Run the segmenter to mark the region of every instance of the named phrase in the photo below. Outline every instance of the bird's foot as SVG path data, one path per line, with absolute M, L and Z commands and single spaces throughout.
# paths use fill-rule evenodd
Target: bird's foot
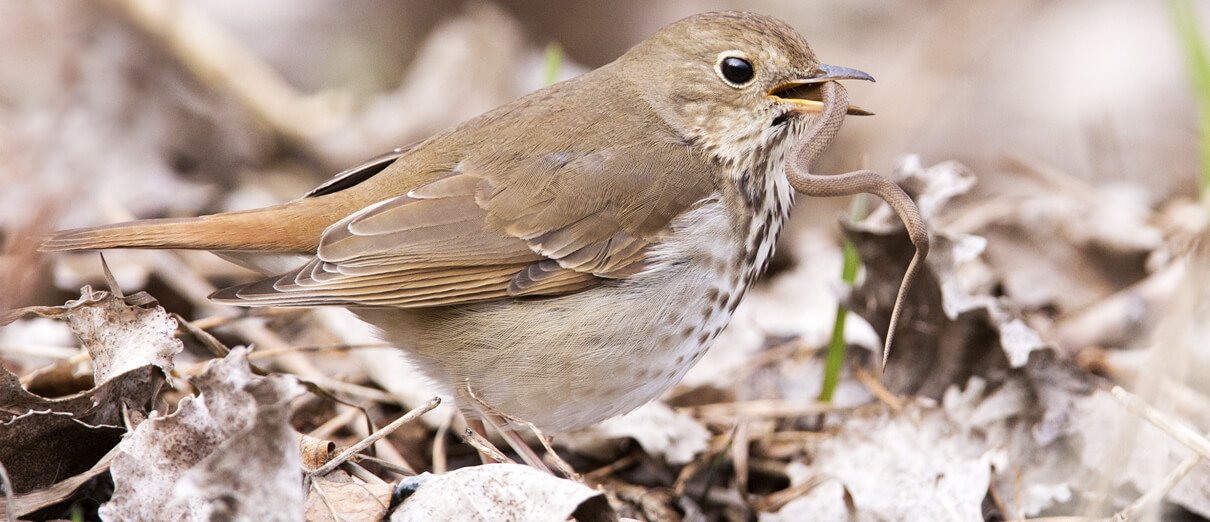
M 551 439 L 545 435 L 533 424 L 525 420 L 503 413 L 491 406 L 475 395 L 468 382 L 463 381 L 458 387 L 457 393 L 459 400 L 473 410 L 478 418 L 467 417 L 468 431 L 467 442 L 478 449 L 484 462 L 505 462 L 509 460 L 486 438 L 485 424 L 491 425 L 528 465 L 548 473 L 554 474 L 546 464 L 520 436 L 513 426 L 524 426 L 534 434 L 545 450 L 547 457 L 555 468 L 567 478 L 582 482 L 580 475 L 563 459 L 557 454 L 551 445 Z

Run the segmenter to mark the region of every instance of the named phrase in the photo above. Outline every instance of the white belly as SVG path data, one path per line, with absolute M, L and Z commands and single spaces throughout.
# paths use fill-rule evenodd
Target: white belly
M 534 301 L 497 302 L 435 310 L 364 310 L 357 312 L 384 331 L 390 341 L 411 352 L 436 381 L 450 385 L 468 381 L 474 393 L 492 407 L 555 432 L 583 427 L 632 410 L 656 398 L 676 384 L 701 357 L 725 327 L 757 267 L 772 254 L 773 240 L 750 243 L 747 234 L 737 234 L 721 203 L 709 202 L 681 217 L 680 230 L 662 241 L 651 270 L 574 295 Z

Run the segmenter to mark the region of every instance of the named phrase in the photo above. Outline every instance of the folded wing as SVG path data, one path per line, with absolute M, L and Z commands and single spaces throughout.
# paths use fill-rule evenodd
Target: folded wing
M 633 142 L 625 145 L 582 152 L 543 152 L 506 156 L 471 152 L 446 172 L 402 195 L 378 202 L 337 222 L 324 231 L 315 257 L 294 271 L 247 285 L 222 290 L 211 297 L 244 305 L 283 306 L 345 305 L 350 306 L 429 307 L 509 298 L 563 295 L 589 289 L 607 280 L 630 276 L 643 270 L 650 251 L 675 217 L 715 191 L 705 165 L 685 145 Z M 406 160 L 389 168 L 406 168 Z

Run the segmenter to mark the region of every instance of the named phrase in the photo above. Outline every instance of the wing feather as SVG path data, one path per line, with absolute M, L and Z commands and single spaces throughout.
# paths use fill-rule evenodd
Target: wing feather
M 320 187 L 314 197 L 344 197 L 359 209 L 325 229 L 313 259 L 296 270 L 255 283 L 221 291 L 213 297 L 246 305 L 297 306 L 327 305 L 416 307 L 435 306 L 519 297 L 543 297 L 578 292 L 643 271 L 651 251 L 677 216 L 716 192 L 715 165 L 682 140 L 652 140 L 649 130 L 660 119 L 635 107 L 583 106 L 578 111 L 552 112 L 538 101 L 574 92 L 595 99 L 593 88 L 617 92 L 631 87 L 591 73 L 573 81 L 580 85 L 521 100 L 407 151 L 379 158 Z M 613 136 L 609 144 L 589 143 L 593 136 Z M 583 132 L 583 121 L 592 121 L 593 133 Z M 543 132 L 548 128 L 578 129 L 561 133 Z

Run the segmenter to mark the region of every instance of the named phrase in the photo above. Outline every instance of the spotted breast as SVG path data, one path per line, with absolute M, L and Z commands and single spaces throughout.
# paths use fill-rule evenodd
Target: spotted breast
M 652 264 L 643 273 L 582 292 L 557 298 L 506 303 L 489 302 L 455 309 L 361 310 L 357 313 L 383 329 L 389 341 L 406 346 L 430 375 L 441 383 L 467 383 L 487 405 L 556 432 L 579 428 L 634 409 L 654 399 L 675 385 L 703 355 L 726 325 L 751 284 L 767 266 L 792 203 L 793 193 L 781 169 L 780 157 L 773 157 L 769 172 L 732 172 L 718 182 L 719 190 L 676 219 L 652 256 Z M 580 355 L 574 358 L 550 358 L 545 354 L 572 350 Z M 769 152 L 783 156 L 785 146 Z M 636 318 L 635 309 L 651 310 Z

